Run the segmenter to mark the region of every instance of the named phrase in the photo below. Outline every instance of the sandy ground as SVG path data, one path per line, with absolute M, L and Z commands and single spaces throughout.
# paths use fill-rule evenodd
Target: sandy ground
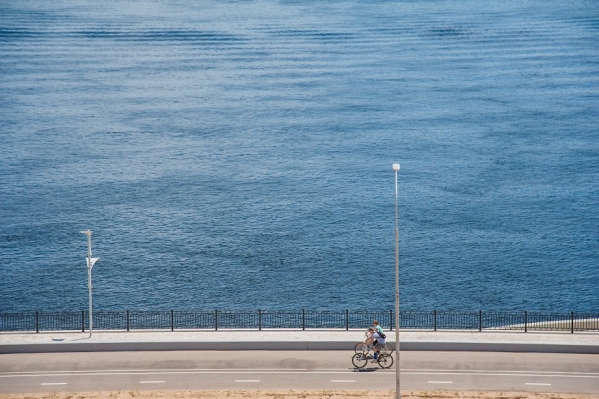
M 207 399 L 227 398 L 232 399 L 342 399 L 346 398 L 355 399 L 395 399 L 394 392 L 330 391 L 240 391 L 136 391 L 69 393 L 14 394 L 0 395 L 0 399 L 132 399 L 165 399 L 169 398 L 180 399 L 190 399 L 194 398 Z M 470 392 L 448 391 L 420 391 L 418 392 L 402 392 L 402 399 L 428 398 L 433 399 L 541 399 L 599 399 L 599 395 L 586 395 L 533 393 L 499 392 Z

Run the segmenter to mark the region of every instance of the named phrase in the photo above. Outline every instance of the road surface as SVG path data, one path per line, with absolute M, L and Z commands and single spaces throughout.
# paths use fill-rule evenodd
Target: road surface
M 278 390 L 329 390 L 333 389 L 354 390 L 393 390 L 395 385 L 395 369 L 384 370 L 371 363 L 362 371 L 355 370 L 351 363 L 351 352 L 339 351 L 192 351 L 163 352 L 101 352 L 79 353 L 13 354 L 0 355 L 0 393 L 14 393 L 154 390 L 220 390 L 243 389 Z M 524 353 L 454 352 L 413 352 L 401 353 L 401 390 L 416 390 L 523 391 L 588 394 L 599 394 L 599 355 Z

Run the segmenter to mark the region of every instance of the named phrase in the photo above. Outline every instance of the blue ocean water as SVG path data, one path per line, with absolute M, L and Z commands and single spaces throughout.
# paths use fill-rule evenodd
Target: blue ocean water
M 87 307 L 86 238 L 79 230 L 93 229 L 93 255 L 101 257 L 94 269 L 94 309 L 388 309 L 394 305 L 394 176 L 390 164 L 400 162 L 399 185 L 401 304 L 405 309 L 599 311 L 599 3 L 595 1 L 511 0 L 496 2 L 435 0 L 409 1 L 143 1 L 0 1 L 0 312 L 43 310 L 81 310 Z

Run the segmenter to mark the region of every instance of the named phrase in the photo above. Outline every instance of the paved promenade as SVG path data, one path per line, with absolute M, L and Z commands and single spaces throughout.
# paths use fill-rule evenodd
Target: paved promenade
M 353 350 L 354 345 L 364 338 L 364 330 L 311 330 L 307 331 L 295 330 L 261 330 L 177 331 L 153 331 L 128 332 L 120 331 L 94 331 L 92 338 L 85 332 L 0 333 L 0 353 L 82 352 L 105 351 L 162 351 L 185 350 Z M 599 354 L 599 332 L 560 333 L 518 332 L 462 332 L 400 331 L 401 351 L 468 351 L 568 353 Z M 388 341 L 393 343 L 395 339 L 395 332 L 388 332 Z

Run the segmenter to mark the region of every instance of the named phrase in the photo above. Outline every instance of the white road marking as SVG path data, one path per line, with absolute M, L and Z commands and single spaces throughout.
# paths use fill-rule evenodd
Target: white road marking
M 205 369 L 201 368 L 183 369 L 176 369 L 113 369 L 87 370 L 73 370 L 51 371 L 44 370 L 34 371 L 26 371 L 0 372 L 0 377 L 9 377 L 13 375 L 24 376 L 30 375 L 41 376 L 66 375 L 70 375 L 94 373 L 103 373 L 97 375 L 102 375 L 119 374 L 124 372 L 129 373 L 160 373 L 203 372 L 220 372 L 222 371 L 231 373 L 247 371 L 258 372 L 281 371 L 292 371 L 296 372 L 301 371 L 324 372 L 347 371 L 348 368 L 328 369 L 310 369 L 296 368 L 285 370 L 269 368 L 259 369 Z M 504 370 L 491 370 L 453 369 L 449 370 L 441 369 L 408 369 L 402 368 L 400 372 L 410 374 L 423 374 L 418 372 L 422 372 L 430 374 L 464 374 L 469 375 L 473 373 L 514 373 L 512 375 L 522 374 L 523 375 L 536 375 L 540 374 L 545 375 L 557 374 L 565 376 L 569 374 L 580 375 L 594 375 L 599 376 L 598 372 L 579 372 L 557 371 L 542 371 L 536 370 L 526 371 Z M 495 374 L 485 374 L 488 375 L 497 375 Z
M 236 383 L 255 383 L 260 382 L 260 380 L 235 380 Z
M 435 384 L 451 384 L 454 382 L 450 381 L 428 381 L 428 383 Z
M 353 380 L 331 380 L 331 382 L 348 383 L 353 383 L 357 381 Z
M 143 384 L 154 384 L 163 383 L 166 381 L 141 381 L 138 383 Z
M 41 383 L 42 386 L 47 385 L 67 385 L 67 383 L 66 382 L 62 382 L 60 383 Z
M 548 383 L 524 383 L 527 385 L 534 385 L 545 386 L 549 386 L 552 384 Z
M 183 371 L 161 370 L 142 372 L 137 371 L 109 372 L 62 373 L 54 374 L 49 373 L 41 374 L 30 374 L 26 373 L 5 375 L 0 374 L 0 378 L 20 378 L 35 377 L 78 376 L 131 375 L 165 375 L 200 374 L 354 374 L 356 373 L 352 370 L 340 371 L 294 370 L 296 369 L 288 370 L 271 371 L 246 369 L 243 371 L 218 371 L 214 370 L 208 371 Z M 542 377 L 565 378 L 576 378 L 599 379 L 599 373 L 559 374 L 551 374 L 543 372 L 538 374 L 530 373 L 525 374 L 512 372 L 494 372 L 496 373 L 482 372 L 459 373 L 453 372 L 407 372 L 401 371 L 402 375 L 451 375 L 492 376 L 515 377 Z M 378 370 L 376 375 L 395 375 L 394 370 Z

